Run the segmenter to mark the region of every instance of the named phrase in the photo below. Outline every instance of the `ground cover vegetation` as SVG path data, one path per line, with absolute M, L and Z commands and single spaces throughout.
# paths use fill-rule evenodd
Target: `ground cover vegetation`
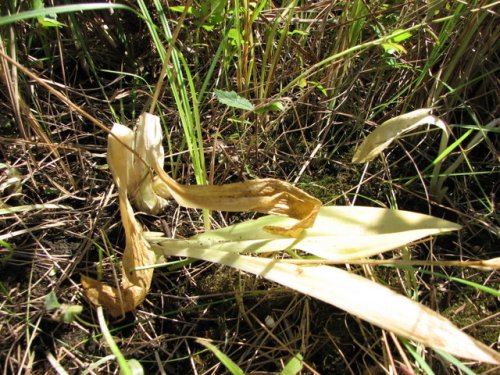
M 220 248 L 239 247 L 261 238 L 257 255 L 264 266 L 275 258 L 283 269 L 298 266 L 305 275 L 326 266 L 371 280 L 432 309 L 493 350 L 498 350 L 498 201 L 498 43 L 497 10 L 493 1 L 210 1 L 167 2 L 158 0 L 114 1 L 107 3 L 8 0 L 0 5 L 0 334 L 0 365 L 3 373 L 292 373 L 495 373 L 499 355 L 492 350 L 490 360 L 462 359 L 412 340 L 403 332 L 368 318 L 356 311 L 352 315 L 334 306 L 352 306 L 320 298 L 339 287 L 328 283 L 309 295 L 293 283 L 251 275 L 251 257 L 235 254 L 214 264 Z M 366 206 L 412 211 L 459 224 L 460 230 L 445 235 L 401 242 L 393 251 L 364 253 L 371 258 L 349 259 L 320 254 L 300 234 L 312 225 L 309 214 L 279 204 L 236 214 L 228 202 L 216 211 L 210 197 L 195 204 L 171 194 L 176 200 L 135 199 L 135 213 L 128 208 L 128 193 L 117 189 L 133 172 L 120 175 L 116 163 L 127 164 L 126 158 L 108 158 L 115 138 L 109 134 L 115 122 L 133 130 L 144 111 L 157 115 L 163 149 L 158 166 L 146 164 L 166 181 L 171 177 L 183 186 L 228 184 L 256 180 L 283 188 L 315 210 L 317 198 L 323 205 L 316 222 L 329 225 L 324 216 L 342 211 L 334 206 Z M 141 233 L 161 258 L 139 301 L 127 313 L 104 311 L 81 282 L 100 279 L 112 285 L 120 285 L 122 256 L 130 247 L 130 235 Z M 298 242 L 278 250 L 269 245 L 295 239 L 268 237 L 260 226 L 276 231 L 271 236 L 292 235 Z M 364 226 L 383 227 L 364 211 L 357 211 Z M 261 218 L 262 213 L 283 213 L 301 220 Z M 356 298 L 357 289 L 348 283 L 341 286 Z M 146 154 L 139 152 L 135 170 L 140 169 Z M 396 128 L 393 118 L 410 113 Z M 385 303 L 366 298 L 365 305 Z M 152 275 L 151 266 L 138 272 Z M 147 167 L 140 177 L 149 178 Z M 131 151 L 128 145 L 118 155 Z

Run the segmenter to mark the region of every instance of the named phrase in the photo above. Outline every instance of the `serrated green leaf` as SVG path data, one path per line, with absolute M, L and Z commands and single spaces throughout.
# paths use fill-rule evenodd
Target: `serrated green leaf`
M 246 98 L 242 97 L 233 91 L 224 91 L 216 89 L 215 94 L 219 102 L 233 108 L 241 109 L 249 111 L 254 111 L 254 106 Z

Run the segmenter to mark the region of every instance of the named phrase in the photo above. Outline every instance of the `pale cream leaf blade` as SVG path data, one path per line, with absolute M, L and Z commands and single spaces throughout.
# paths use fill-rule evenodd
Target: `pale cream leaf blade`
M 446 125 L 442 120 L 435 116 L 430 114 L 431 108 L 424 108 L 407 113 L 393 118 L 378 126 L 373 132 L 369 134 L 356 151 L 352 159 L 352 163 L 364 163 L 372 160 L 391 144 L 393 141 L 403 134 L 416 128 L 422 125 L 430 124 L 437 126 L 447 133 L 448 131 Z
M 160 247 L 154 246 L 156 250 L 167 256 L 191 257 L 219 263 L 263 277 L 338 307 L 375 325 L 428 346 L 443 350 L 457 356 L 489 363 L 500 364 L 500 355 L 492 349 L 461 331 L 448 320 L 432 310 L 365 278 L 334 267 L 326 266 L 300 266 L 271 259 L 245 256 L 233 253 L 210 250 L 187 249 L 183 250 L 173 250 L 167 246 Z
M 319 213 L 312 227 L 308 228 L 297 238 L 284 238 L 268 232 L 262 229 L 269 226 L 286 227 L 292 226 L 297 220 L 284 217 L 272 216 L 266 216 L 255 220 L 251 220 L 220 229 L 203 233 L 183 242 L 173 241 L 172 246 L 190 247 L 198 249 L 214 249 L 241 253 L 279 251 L 292 248 L 305 251 L 325 259 L 336 261 L 342 260 L 346 261 L 375 255 L 396 248 L 425 237 L 460 229 L 459 225 L 448 221 L 422 214 L 406 211 L 399 211 L 381 208 L 352 206 L 329 206 L 320 208 Z

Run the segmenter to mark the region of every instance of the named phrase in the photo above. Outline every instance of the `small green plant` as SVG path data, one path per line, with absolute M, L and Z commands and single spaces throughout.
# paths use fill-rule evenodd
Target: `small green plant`
M 209 341 L 204 339 L 198 339 L 195 341 L 204 346 L 212 352 L 220 361 L 232 375 L 245 375 L 244 371 L 226 355 L 216 346 Z M 290 359 L 279 374 L 282 375 L 293 375 L 298 374 L 302 370 L 303 366 L 303 359 L 301 355 L 297 354 Z
M 47 310 L 52 312 L 52 318 L 56 320 L 60 320 L 66 323 L 70 323 L 74 321 L 83 310 L 83 307 L 80 305 L 60 304 L 54 292 L 50 292 L 45 298 L 45 307 Z
M 107 326 L 102 307 L 98 307 L 97 312 L 99 324 L 102 334 L 108 346 L 115 357 L 117 361 L 120 368 L 120 373 L 123 375 L 143 375 L 144 373 L 143 367 L 141 366 L 140 362 L 134 359 L 128 360 L 125 358 L 120 349 L 115 342 Z

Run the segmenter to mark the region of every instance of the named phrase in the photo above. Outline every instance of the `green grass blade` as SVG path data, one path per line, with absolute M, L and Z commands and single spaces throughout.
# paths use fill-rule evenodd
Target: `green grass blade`
M 221 362 L 227 369 L 231 374 L 236 375 L 244 375 L 244 373 L 239 367 L 236 363 L 235 363 L 227 356 L 214 345 L 209 342 L 210 341 L 203 339 L 199 338 L 195 341 L 204 346 L 212 352 Z
M 103 310 L 100 305 L 97 309 L 98 320 L 100 328 L 104 338 L 110 349 L 115 356 L 118 362 L 120 369 L 120 373 L 124 375 L 141 375 L 144 373 L 142 368 L 137 361 L 127 361 L 121 352 L 121 351 L 115 342 L 107 326 L 104 316 Z
M 435 375 L 434 371 L 433 371 L 429 365 L 425 360 L 415 349 L 414 345 L 412 344 L 407 340 L 403 338 L 401 338 L 401 342 L 402 341 L 404 346 L 410 353 L 421 368 L 423 372 L 424 373 L 428 375 Z
M 46 16 L 52 14 L 56 14 L 71 13 L 81 11 L 85 11 L 107 9 L 124 9 L 135 13 L 134 9 L 126 5 L 121 4 L 99 3 L 86 3 L 88 4 L 66 5 L 50 7 L 41 8 L 33 10 L 22 12 L 12 15 L 0 17 L 0 26 L 11 24 L 23 20 Z
M 454 365 L 462 371 L 467 375 L 477 375 L 477 373 L 473 371 L 469 368 L 463 363 L 452 355 L 446 352 L 439 350 L 434 350 L 446 361 Z
M 500 297 L 500 290 L 498 289 L 491 288 L 487 286 L 477 283 L 464 279 L 456 277 L 446 275 L 441 273 L 428 271 L 424 270 L 419 270 L 418 272 L 447 279 L 476 289 L 482 292 L 490 294 L 496 298 Z
M 280 375 L 295 375 L 299 373 L 302 369 L 303 367 L 303 357 L 300 353 L 295 355 L 287 362 L 287 363 L 281 372 Z

